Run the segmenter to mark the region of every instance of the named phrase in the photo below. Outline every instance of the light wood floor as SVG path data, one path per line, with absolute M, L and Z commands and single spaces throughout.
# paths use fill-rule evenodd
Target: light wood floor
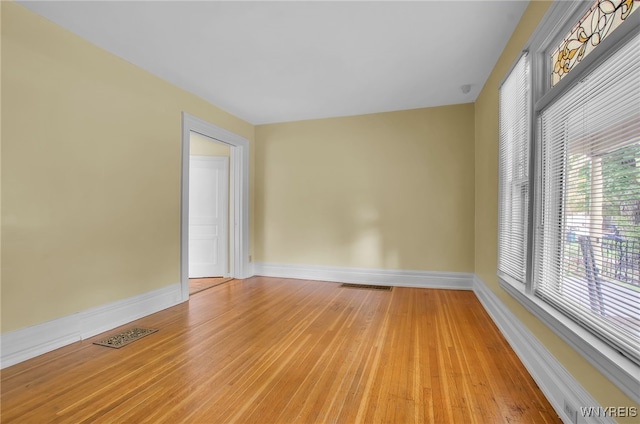
M 222 277 L 209 277 L 205 278 L 193 278 L 189 279 L 189 294 L 192 295 L 202 291 L 226 282 L 232 280 L 232 278 Z
M 395 288 L 390 292 L 343 288 L 334 283 L 254 277 L 247 280 L 235 280 L 202 292 L 185 303 L 137 321 L 136 325 L 158 328 L 157 332 L 118 350 L 91 344 L 116 330 L 60 349 L 1 371 L 1 423 L 446 423 L 560 423 L 559 419 L 471 291 Z

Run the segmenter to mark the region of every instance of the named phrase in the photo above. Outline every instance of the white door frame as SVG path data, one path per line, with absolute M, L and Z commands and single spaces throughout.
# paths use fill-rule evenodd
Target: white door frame
M 181 183 L 180 246 L 180 263 L 181 297 L 182 301 L 188 300 L 189 296 L 188 261 L 188 229 L 189 207 L 189 177 L 190 135 L 192 131 L 214 139 L 230 146 L 229 173 L 230 192 L 229 230 L 231 235 L 229 248 L 230 262 L 230 277 L 235 278 L 249 278 L 249 272 L 249 142 L 244 138 L 191 115 L 183 111 L 182 116 L 182 160 Z

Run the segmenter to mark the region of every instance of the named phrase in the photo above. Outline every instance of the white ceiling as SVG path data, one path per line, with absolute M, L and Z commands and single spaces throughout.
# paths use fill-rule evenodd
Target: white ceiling
M 113 1 L 19 1 L 22 5 L 101 47 L 253 124 L 259 124 L 390 111 L 473 102 L 477 96 L 527 5 L 525 0 L 486 1 L 444 1 L 358 1 L 354 2 L 302 1 L 275 2 L 269 1 L 143 1 L 135 2 Z M 465 95 L 460 87 L 471 84 L 471 91 Z

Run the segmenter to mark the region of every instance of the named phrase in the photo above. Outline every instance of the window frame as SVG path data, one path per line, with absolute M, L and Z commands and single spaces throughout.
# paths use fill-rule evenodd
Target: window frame
M 525 264 L 525 284 L 498 273 L 498 279 L 501 287 L 558 336 L 568 344 L 636 403 L 640 403 L 640 366 L 603 340 L 536 295 L 533 285 L 534 253 L 534 240 L 539 218 L 538 210 L 541 200 L 537 197 L 540 173 L 540 138 L 538 128 L 538 118 L 542 110 L 594 67 L 608 58 L 618 44 L 632 34 L 640 33 L 640 12 L 636 12 L 629 16 L 626 21 L 604 39 L 600 44 L 552 88 L 551 83 L 551 59 L 550 54 L 571 28 L 593 4 L 593 0 L 578 2 L 569 2 L 557 0 L 549 7 L 543 19 L 525 45 L 523 51 L 529 54 L 531 79 L 529 117 L 530 127 L 529 142 L 529 194 L 527 240 Z M 501 87 L 522 55 L 519 54 L 500 83 Z

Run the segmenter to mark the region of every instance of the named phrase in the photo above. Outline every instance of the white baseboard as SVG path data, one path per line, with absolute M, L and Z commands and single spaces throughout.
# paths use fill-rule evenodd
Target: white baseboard
M 172 285 L 146 293 L 43 323 L 19 330 L 6 333 L 0 335 L 0 368 L 4 368 L 67 345 L 90 337 L 175 305 L 181 302 L 181 289 L 180 282 Z
M 339 282 L 411 287 L 423 288 L 446 289 L 471 290 L 473 286 L 473 273 L 440 272 L 426 271 L 377 269 L 344 267 L 320 266 L 254 262 L 254 275 L 283 278 L 289 278 Z
M 583 418 L 581 412 L 580 407 L 596 407 L 600 406 L 573 377 L 519 320 L 479 278 L 474 276 L 473 290 L 483 306 L 503 335 L 529 372 L 564 423 L 570 424 L 597 423 L 614 423 L 613 419 L 606 417 L 599 417 Z M 575 412 L 574 414 L 565 410 L 565 405 L 569 405 Z

